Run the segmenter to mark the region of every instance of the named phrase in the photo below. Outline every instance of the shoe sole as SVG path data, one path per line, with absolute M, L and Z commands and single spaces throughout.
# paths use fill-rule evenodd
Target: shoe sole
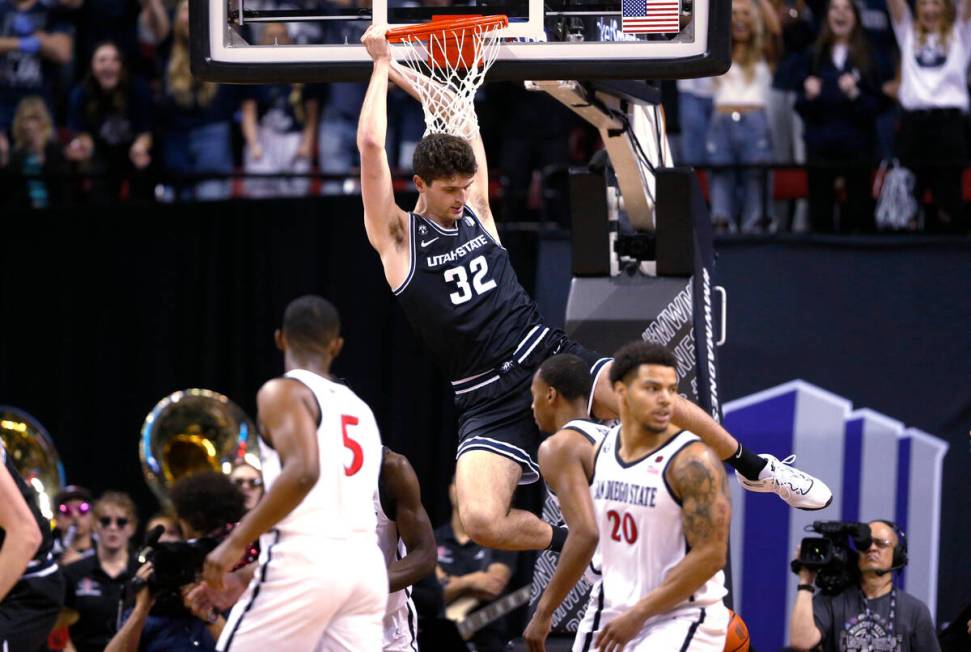
M 773 489 L 768 487 L 754 486 L 743 480 L 739 479 L 738 481 L 746 490 L 761 493 L 776 493 Z M 825 509 L 831 505 L 833 498 L 832 493 L 825 504 L 819 507 L 801 507 L 790 505 L 790 507 L 804 511 L 817 511 Z

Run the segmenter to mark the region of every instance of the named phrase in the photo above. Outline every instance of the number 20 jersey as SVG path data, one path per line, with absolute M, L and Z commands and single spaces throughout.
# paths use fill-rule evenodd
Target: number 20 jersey
M 394 292 L 423 345 L 431 351 L 441 369 L 453 380 L 463 379 L 474 374 L 495 369 L 510 358 L 529 329 L 543 323 L 535 304 L 520 284 L 511 265 L 508 253 L 486 230 L 474 212 L 467 206 L 453 228 L 445 228 L 415 213 L 410 213 L 410 270 L 405 280 Z
M 684 447 L 698 440 L 697 436 L 687 431 L 680 431 L 655 450 L 638 460 L 626 462 L 619 455 L 621 425 L 612 428 L 605 437 L 596 457 L 591 491 L 600 534 L 599 551 L 601 555 L 603 595 L 603 622 L 608 622 L 628 609 L 661 584 L 674 567 L 682 561 L 689 550 L 682 524 L 682 509 L 680 500 L 674 495 L 665 478 L 666 469 Z M 723 571 L 718 571 L 685 601 L 663 614 L 648 620 L 648 625 L 660 618 L 720 603 L 725 593 Z
M 377 520 L 373 506 L 373 497 L 377 486 L 382 457 L 382 446 L 376 421 L 370 407 L 349 388 L 307 370 L 290 370 L 285 377 L 301 382 L 311 390 L 319 407 L 320 417 L 316 434 L 319 466 L 319 477 L 312 489 L 296 507 L 275 526 L 281 540 L 302 538 L 315 547 L 321 539 L 367 541 L 377 546 Z M 264 481 L 267 492 L 281 475 L 281 460 L 276 450 L 261 441 L 260 454 Z

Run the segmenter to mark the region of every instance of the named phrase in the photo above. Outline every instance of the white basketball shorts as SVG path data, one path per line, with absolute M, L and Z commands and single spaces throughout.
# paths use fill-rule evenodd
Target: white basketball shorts
M 322 652 L 381 650 L 382 626 L 388 595 L 388 582 L 384 559 L 375 542 L 324 540 L 307 541 L 305 537 L 277 538 L 263 549 L 259 566 L 246 592 L 233 608 L 217 645 L 219 652 L 267 652 L 273 650 L 298 650 Z

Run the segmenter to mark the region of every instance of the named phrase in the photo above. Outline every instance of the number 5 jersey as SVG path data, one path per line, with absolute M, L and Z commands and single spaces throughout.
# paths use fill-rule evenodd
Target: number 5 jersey
M 319 463 L 319 479 L 300 504 L 275 526 L 282 539 L 308 536 L 311 542 L 323 539 L 333 539 L 367 541 L 377 547 L 377 521 L 373 506 L 373 496 L 377 486 L 382 457 L 382 446 L 375 418 L 369 406 L 349 388 L 307 370 L 292 370 L 285 375 L 307 386 L 316 400 L 320 416 L 316 433 Z M 260 453 L 265 487 L 268 492 L 281 473 L 281 461 L 276 451 L 262 440 Z

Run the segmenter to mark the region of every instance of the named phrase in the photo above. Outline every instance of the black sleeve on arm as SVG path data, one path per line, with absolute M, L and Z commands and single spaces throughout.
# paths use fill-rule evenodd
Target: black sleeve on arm
M 515 551 L 499 550 L 492 549 L 491 563 L 499 563 L 505 565 L 510 569 L 511 573 L 515 574 L 518 554 Z

